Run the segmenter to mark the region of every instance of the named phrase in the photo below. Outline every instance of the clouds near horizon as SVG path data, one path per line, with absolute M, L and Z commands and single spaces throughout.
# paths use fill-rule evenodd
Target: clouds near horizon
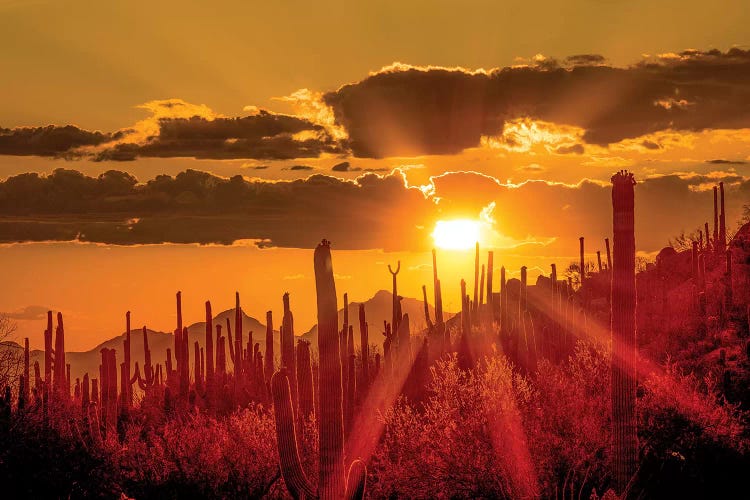
M 424 250 L 432 245 L 430 234 L 437 220 L 456 218 L 484 219 L 491 212 L 492 229 L 501 237 L 497 240 L 512 246 L 533 243 L 572 246 L 580 234 L 603 241 L 611 229 L 611 187 L 605 182 L 587 179 L 575 184 L 537 180 L 513 184 L 476 172 L 447 172 L 430 178 L 429 185 L 411 186 L 399 168 L 388 174 L 366 173 L 351 181 L 320 174 L 290 181 L 267 181 L 236 176 L 228 179 L 189 169 L 174 177 L 163 174 L 143 184 L 125 172 L 111 171 L 94 178 L 62 168 L 50 175 L 24 174 L 0 182 L 0 242 L 70 240 L 118 244 L 195 243 L 230 244 L 239 240 L 256 240 L 260 246 L 308 248 L 324 236 L 344 249 Z M 668 238 L 684 230 L 690 232 L 711 219 L 712 186 L 721 180 L 726 184 L 728 225 L 733 228 L 750 196 L 750 180 L 734 172 L 715 172 L 705 175 L 682 173 L 640 179 L 636 191 L 636 230 L 639 249 L 654 251 L 666 245 Z

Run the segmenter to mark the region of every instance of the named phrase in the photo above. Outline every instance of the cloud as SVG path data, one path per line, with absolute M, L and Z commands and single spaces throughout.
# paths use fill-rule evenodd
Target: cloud
M 87 131 L 71 125 L 63 126 L 50 125 L 45 127 L 24 127 L 9 129 L 0 127 L 0 154 L 7 155 L 26 156 L 30 155 L 41 156 L 61 156 L 72 149 L 84 146 L 92 146 L 114 140 L 118 135 Z
M 314 167 L 306 165 L 293 165 L 293 166 L 286 168 L 285 169 L 285 170 L 296 171 L 309 171 L 314 170 Z
M 510 67 L 472 70 L 460 67 L 415 66 L 396 62 L 360 80 L 325 93 L 304 88 L 276 100 L 289 104 L 295 114 L 274 113 L 250 104 L 244 108 L 246 116 L 226 117 L 206 106 L 177 99 L 154 100 L 138 106 L 150 115 L 130 126 L 115 132 L 86 131 L 72 125 L 6 129 L 0 128 L 0 154 L 85 158 L 102 161 L 129 161 L 146 157 L 169 158 L 286 160 L 337 155 L 377 158 L 453 154 L 475 147 L 503 148 L 515 152 L 530 152 L 530 147 L 541 142 L 548 151 L 563 154 L 584 154 L 589 145 L 645 152 L 666 149 L 672 142 L 654 140 L 657 135 L 710 130 L 735 130 L 750 126 L 750 50 L 733 48 L 725 52 L 692 50 L 649 56 L 630 66 L 614 66 L 599 54 L 575 54 L 560 61 L 539 54 Z M 359 171 L 351 166 L 342 171 Z
M 47 318 L 47 313 L 50 309 L 46 307 L 37 305 L 29 305 L 19 310 L 12 312 L 0 313 L 10 319 L 17 320 L 41 320 Z
M 325 94 L 322 99 L 332 108 L 337 122 L 348 132 L 350 146 L 355 155 L 365 157 L 409 156 L 431 154 L 453 154 L 479 145 L 483 137 L 501 137 L 508 123 L 525 118 L 582 128 L 582 142 L 603 146 L 661 131 L 699 131 L 709 129 L 733 129 L 750 126 L 750 51 L 734 48 L 727 51 L 689 51 L 652 57 L 627 67 L 608 66 L 600 56 L 571 56 L 564 66 L 548 58 L 538 57 L 530 64 L 483 71 L 469 71 L 459 68 L 418 67 L 399 64 Z
M 747 164 L 747 161 L 742 160 L 738 160 L 716 159 L 711 159 L 713 160 L 708 160 L 705 162 L 710 164 L 727 165 L 743 165 Z
M 227 179 L 190 169 L 175 176 L 160 175 L 144 184 L 138 184 L 130 175 L 112 171 L 95 178 L 71 170 L 57 169 L 51 175 L 21 174 L 0 182 L 0 242 L 70 240 L 116 244 L 195 243 L 230 244 L 239 240 L 260 240 L 259 246 L 309 247 L 324 237 L 334 242 L 338 248 L 416 249 L 424 246 L 426 229 L 434 225 L 434 203 L 417 188 L 407 186 L 403 172 L 397 170 L 384 175 L 366 173 L 351 181 L 319 174 L 291 181 L 267 181 L 236 176 Z
M 599 247 L 611 231 L 611 188 L 607 182 L 586 179 L 574 184 L 536 180 L 517 183 L 503 182 L 492 176 L 470 171 L 448 172 L 430 177 L 423 186 L 409 186 L 403 171 L 397 168 L 386 174 L 364 173 L 355 179 L 344 179 L 318 173 L 294 180 L 247 179 L 238 175 L 227 179 L 191 169 L 174 176 L 161 175 L 143 184 L 125 172 L 110 171 L 93 178 L 72 170 L 58 169 L 48 176 L 26 173 L 0 181 L 0 244 L 24 241 L 76 241 L 126 245 L 169 243 L 227 244 L 252 239 L 257 246 L 309 248 L 325 236 L 340 249 L 426 250 L 432 244 L 430 233 L 439 219 L 479 218 L 493 229 L 493 242 L 503 249 L 524 244 L 533 253 L 535 246 L 558 255 L 576 251 L 578 236 L 585 236 L 591 247 Z M 636 191 L 636 236 L 639 250 L 651 251 L 660 249 L 671 235 L 702 226 L 711 217 L 712 187 L 721 180 L 725 183 L 728 219 L 732 227 L 750 196 L 750 180 L 732 170 L 703 173 L 686 172 L 638 179 Z
M 335 172 L 349 172 L 360 171 L 363 169 L 356 167 L 352 167 L 348 161 L 347 161 L 336 164 L 330 169 Z
M 580 54 L 578 55 L 574 55 L 568 56 L 565 60 L 566 64 L 573 66 L 602 65 L 606 62 L 606 58 L 604 56 L 597 54 Z
M 342 151 L 338 142 L 328 135 L 323 127 L 298 117 L 272 113 L 262 110 L 251 116 L 228 118 L 221 117 L 211 118 L 196 116 L 188 118 L 163 117 L 158 119 L 158 132 L 143 139 L 139 134 L 133 142 L 127 136 L 115 144 L 105 145 L 94 152 L 93 159 L 98 160 L 130 160 L 140 157 L 190 157 L 204 159 L 286 159 L 317 157 L 324 153 L 338 153 Z M 87 154 L 86 149 L 79 154 Z
M 546 170 L 544 167 L 536 163 L 532 163 L 532 164 L 525 165 L 517 167 L 516 168 L 515 170 L 519 171 L 536 173 L 541 172 Z
M 300 158 L 314 158 L 326 153 L 341 153 L 347 150 L 339 137 L 332 136 L 327 126 L 304 117 L 274 113 L 254 107 L 245 107 L 250 116 L 223 117 L 206 106 L 189 103 L 180 99 L 167 99 L 147 102 L 136 107 L 146 110 L 150 116 L 118 131 L 109 133 L 85 130 L 72 125 L 37 127 L 0 128 L 0 154 L 48 156 L 76 159 L 87 158 L 96 161 L 130 161 L 143 157 L 189 157 L 203 159 L 263 159 L 280 160 Z
M 575 144 L 568 146 L 561 146 L 557 147 L 554 151 L 559 154 L 576 154 L 580 155 L 584 153 L 584 145 L 580 144 Z

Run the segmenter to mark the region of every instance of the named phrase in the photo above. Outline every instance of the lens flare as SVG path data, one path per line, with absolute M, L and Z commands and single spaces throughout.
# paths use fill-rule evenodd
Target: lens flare
M 456 219 L 458 220 L 437 221 L 432 234 L 433 239 L 436 246 L 443 249 L 460 250 L 464 250 L 472 248 L 480 239 L 480 224 L 478 221 L 466 219 Z

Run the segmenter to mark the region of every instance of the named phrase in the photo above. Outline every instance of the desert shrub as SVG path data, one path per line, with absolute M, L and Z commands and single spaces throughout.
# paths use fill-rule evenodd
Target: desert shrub
M 119 473 L 107 447 L 95 448 L 80 437 L 82 433 L 79 424 L 61 409 L 53 414 L 46 424 L 39 414 L 23 413 L 14 415 L 6 427 L 0 430 L 0 482 L 3 486 L 2 497 L 7 499 L 22 498 L 119 498 L 121 494 Z
M 605 345 L 579 341 L 574 352 L 566 362 L 556 365 L 544 360 L 540 362 L 534 382 L 532 400 L 524 417 L 531 452 L 538 471 L 539 482 L 543 497 L 567 496 L 588 497 L 593 489 L 604 492 L 608 483 L 608 452 L 610 437 L 610 418 L 609 395 L 610 388 L 609 351 Z
M 644 393 L 639 406 L 639 427 L 642 450 L 642 462 L 638 477 L 640 487 L 651 496 L 694 497 L 728 497 L 744 488 L 744 474 L 750 465 L 748 435 L 742 420 L 748 417 L 736 407 L 727 403 L 720 395 L 715 383 L 709 379 L 701 381 L 692 375 L 683 375 L 675 371 L 674 366 L 667 366 L 663 372 L 653 374 L 644 381 Z
M 201 413 L 188 414 L 169 420 L 163 427 L 145 430 L 133 427 L 128 431 L 120 460 L 124 475 L 127 479 L 126 487 L 128 494 L 139 498 L 150 497 L 168 498 L 187 497 L 220 497 L 224 498 L 257 497 L 267 493 L 279 477 L 273 417 L 259 405 L 236 411 L 226 418 L 217 418 Z
M 477 369 L 469 371 L 460 370 L 455 356 L 439 362 L 433 367 L 429 399 L 419 409 L 402 400 L 384 414 L 385 436 L 372 461 L 370 494 L 375 497 L 432 498 L 521 498 L 537 496 L 534 468 L 529 455 L 519 405 L 526 405 L 530 399 L 530 389 L 526 381 L 515 373 L 503 356 L 493 356 L 484 361 Z

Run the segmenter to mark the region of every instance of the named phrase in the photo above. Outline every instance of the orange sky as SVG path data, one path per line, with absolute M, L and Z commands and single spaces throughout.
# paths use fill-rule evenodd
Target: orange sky
M 241 290 L 248 313 L 260 319 L 268 308 L 277 309 L 282 292 L 291 291 L 300 327 L 306 330 L 314 320 L 310 249 L 321 236 L 333 239 L 341 290 L 359 301 L 391 283 L 384 264 L 403 260 L 404 294 L 420 297 L 422 283 L 431 284 L 428 253 L 434 221 L 460 217 L 484 221 L 483 245 L 496 249 L 496 262 L 514 270 L 529 265 L 531 276 L 575 259 L 577 237 L 585 235 L 591 261 L 609 230 L 608 180 L 614 171 L 626 167 L 638 178 L 636 225 L 638 249 L 651 256 L 674 236 L 711 220 L 711 186 L 726 183 L 728 226 L 734 229 L 750 196 L 750 51 L 745 51 L 750 13 L 742 1 L 652 3 L 581 0 L 563 2 L 418 1 L 350 2 L 131 2 L 124 4 L 0 0 L 0 182 L 30 171 L 45 176 L 62 167 L 95 177 L 111 169 L 131 173 L 141 183 L 128 193 L 105 198 L 98 207 L 124 196 L 119 212 L 86 212 L 95 224 L 118 216 L 132 225 L 169 220 L 170 215 L 247 217 L 247 226 L 215 223 L 219 236 L 181 229 L 155 238 L 168 244 L 125 247 L 74 243 L 23 243 L 26 224 L 53 225 L 66 217 L 78 220 L 81 211 L 65 212 L 85 196 L 60 183 L 63 202 L 41 189 L 38 201 L 23 190 L 25 183 L 0 183 L 0 263 L 5 285 L 0 292 L 0 310 L 18 316 L 19 332 L 38 346 L 44 321 L 25 319 L 19 311 L 51 308 L 66 313 L 70 349 L 85 349 L 119 332 L 125 310 L 157 330 L 170 330 L 174 291 L 182 289 L 188 320 L 200 321 L 203 300 L 212 298 L 215 309 L 230 308 L 233 290 Z M 142 185 L 162 174 L 173 176 L 190 168 L 224 179 L 242 175 L 266 219 L 276 221 L 279 231 L 268 237 L 252 212 L 205 212 L 205 204 L 196 209 L 197 187 L 180 185 L 154 196 L 164 207 L 127 211 L 148 190 Z M 472 276 L 472 255 L 445 252 L 444 285 L 446 308 L 455 309 L 459 278 Z M 247 242 L 226 246 L 175 245 L 171 241 L 207 242 L 263 237 L 282 247 L 259 250 Z M 290 209 L 289 189 L 299 189 L 307 197 Z

